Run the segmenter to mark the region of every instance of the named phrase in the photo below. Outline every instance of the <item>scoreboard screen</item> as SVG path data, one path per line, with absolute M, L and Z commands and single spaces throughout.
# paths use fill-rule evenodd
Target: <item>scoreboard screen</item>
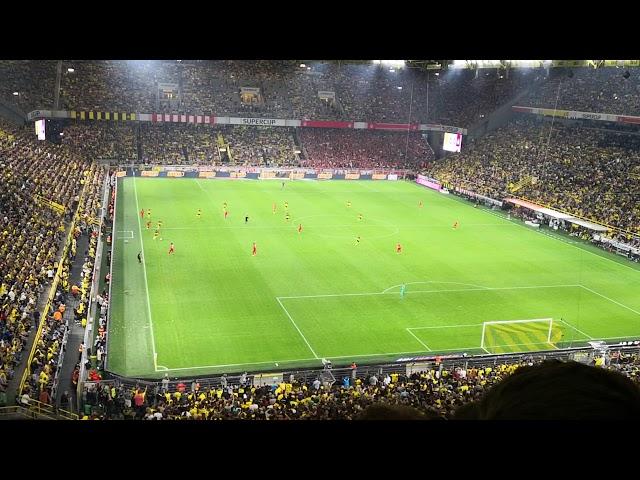
M 462 133 L 444 133 L 444 137 L 443 148 L 445 151 L 456 152 L 461 152 L 462 137 Z
M 45 124 L 46 120 L 45 119 L 35 120 L 35 130 L 38 140 L 44 140 L 46 139 L 45 128 Z

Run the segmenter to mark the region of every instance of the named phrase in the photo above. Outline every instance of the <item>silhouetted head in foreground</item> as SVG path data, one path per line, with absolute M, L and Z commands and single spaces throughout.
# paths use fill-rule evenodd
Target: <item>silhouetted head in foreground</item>
M 640 419 L 640 388 L 629 379 L 619 373 L 574 362 L 548 361 L 538 365 L 520 368 L 513 374 L 490 389 L 480 401 L 463 406 L 456 413 L 455 419 L 498 420 L 593 420 Z

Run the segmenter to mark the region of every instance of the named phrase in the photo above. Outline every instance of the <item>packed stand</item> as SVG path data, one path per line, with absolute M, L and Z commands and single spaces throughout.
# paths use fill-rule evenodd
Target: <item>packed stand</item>
M 318 168 L 334 168 L 387 169 L 424 168 L 430 162 L 434 160 L 434 153 L 423 136 L 414 132 L 390 132 L 366 130 L 339 129 L 302 128 L 299 132 L 299 137 L 302 143 L 306 158 L 301 162 L 302 166 Z
M 65 230 L 63 216 L 67 218 L 77 203 L 86 163 L 64 148 L 48 144 L 36 143 L 31 132 L 0 124 L 0 174 L 3 187 L 0 192 L 0 304 L 2 308 L 0 312 L 0 385 L 5 388 L 23 354 L 30 329 L 37 326 L 40 314 L 37 308 L 37 299 L 54 275 L 57 254 L 62 242 Z M 36 195 L 60 204 L 65 208 L 65 212 L 59 212 L 36 200 Z M 41 354 L 49 355 L 46 350 Z
M 580 126 L 567 126 L 555 121 L 552 129 L 550 123 L 526 119 L 519 119 L 467 145 L 463 152 L 449 156 L 444 160 L 433 164 L 428 173 L 438 179 L 496 199 L 510 195 L 510 185 L 529 175 L 535 181 L 516 192 L 519 196 L 603 224 L 640 234 L 640 203 L 636 200 L 640 194 L 640 185 L 635 177 L 640 171 L 640 141 L 637 136 Z
M 519 103 L 524 106 L 554 108 L 579 111 L 616 114 L 640 115 L 640 77 L 637 69 L 602 68 L 596 69 L 586 67 L 570 69 L 550 69 L 549 78 L 536 89 L 532 89 Z M 628 79 L 624 77 L 625 72 L 629 73 Z
M 114 384 L 93 384 L 86 393 L 84 419 L 132 419 L 153 421 L 162 420 L 351 420 L 361 418 L 368 406 L 380 405 L 413 407 L 427 418 L 452 419 L 461 407 L 482 398 L 488 390 L 524 366 L 538 364 L 544 359 L 525 357 L 519 360 L 463 366 L 447 367 L 438 362 L 429 369 L 408 375 L 400 373 L 356 375 L 357 365 L 352 365 L 351 372 L 335 383 L 322 382 L 319 377 L 308 383 L 291 378 L 277 385 L 254 386 L 245 372 L 233 383 L 223 376 L 218 385 L 203 389 L 197 380 L 170 384 L 168 376 L 158 384 L 134 387 Z M 592 361 L 592 365 L 622 373 L 640 386 L 640 356 L 636 353 L 613 351 L 609 357 L 596 356 Z
M 30 367 L 30 376 L 21 395 L 21 402 L 25 404 L 28 400 L 25 396 L 38 399 L 41 403 L 52 403 L 56 383 L 58 379 L 57 371 L 60 365 L 61 350 L 65 347 L 70 315 L 64 313 L 72 309 L 74 319 L 85 327 L 89 298 L 97 245 L 98 232 L 95 222 L 99 212 L 101 200 L 101 189 L 105 172 L 101 169 L 95 169 L 86 175 L 83 182 L 85 193 L 78 205 L 79 217 L 73 231 L 70 247 L 62 263 L 61 277 L 52 303 L 46 316 L 41 335 L 37 340 L 37 345 Z M 77 255 L 77 241 L 81 235 L 90 235 L 88 248 L 84 253 L 84 260 L 81 271 L 81 278 L 77 286 L 71 279 L 70 272 L 73 262 Z
M 65 110 L 131 112 L 151 113 L 157 110 L 157 83 L 177 83 L 177 68 L 174 62 L 139 60 L 110 60 L 102 61 L 70 60 L 63 62 L 60 95 L 61 108 Z
M 278 127 L 254 127 L 240 126 L 220 129 L 220 133 L 224 143 L 229 145 L 231 152 L 231 161 L 237 165 L 253 165 L 270 167 L 283 166 L 297 166 L 299 161 L 292 128 Z
M 54 96 L 56 73 L 56 61 L 44 60 L 0 60 L 0 99 L 19 108 L 25 113 L 37 109 L 52 108 L 54 103 Z
M 140 137 L 142 156 L 142 163 L 173 164 L 187 164 L 188 162 L 185 150 L 184 139 L 188 136 L 187 129 L 193 128 L 191 126 L 167 124 L 157 125 L 148 125 L 144 124 L 140 126 Z
M 103 123 L 97 124 L 91 123 L 73 123 L 64 128 L 63 143 L 79 152 L 87 158 L 94 160 L 116 160 L 122 162 L 136 162 L 138 157 L 137 144 L 137 124 L 131 124 Z
M 435 73 L 413 68 L 392 68 L 382 65 L 335 62 L 329 63 L 313 62 L 301 68 L 298 61 L 134 61 L 106 61 L 64 60 L 62 64 L 60 91 L 60 108 L 66 110 L 153 113 L 180 113 L 231 116 L 341 120 L 399 123 L 441 123 L 467 127 L 478 121 L 528 87 L 544 80 L 544 76 L 536 69 L 488 70 L 451 70 Z M 56 74 L 56 62 L 2 61 L 0 67 L 5 74 L 0 90 L 0 95 L 28 110 L 52 107 Z M 257 89 L 258 93 L 249 100 L 241 98 L 242 87 Z M 175 98 L 168 100 L 163 99 L 163 84 L 168 85 Z M 333 92 L 334 98 L 321 99 L 318 92 Z

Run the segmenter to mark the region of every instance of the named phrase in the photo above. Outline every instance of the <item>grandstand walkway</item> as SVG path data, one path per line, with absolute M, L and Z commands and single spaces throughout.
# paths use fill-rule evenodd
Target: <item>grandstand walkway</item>
M 78 349 L 84 338 L 84 330 L 80 321 L 76 321 L 74 311 L 77 307 L 79 303 L 79 298 L 75 299 L 70 293 L 67 297 L 68 307 L 65 312 L 65 320 L 69 328 L 65 355 L 59 373 L 58 387 L 54 401 L 57 406 L 75 413 L 77 405 L 77 393 L 71 379 L 73 371 L 78 362 Z M 70 275 L 70 285 L 80 285 L 82 278 L 82 268 L 86 253 L 89 247 L 89 231 L 76 238 L 77 245 L 76 256 L 71 264 Z M 61 405 L 59 400 L 66 390 L 69 395 L 69 405 Z M 85 347 L 92 347 L 92 344 Z
M 32 321 L 32 327 L 29 332 L 29 336 L 22 354 L 20 363 L 16 366 L 13 377 L 8 383 L 7 388 L 7 406 L 16 405 L 18 392 L 23 374 L 29 359 L 29 353 L 32 348 L 38 328 L 39 324 Z M 51 285 L 51 281 L 47 281 L 44 285 L 44 289 L 40 294 L 36 303 L 38 312 L 41 314 L 46 304 Z M 56 259 L 60 263 L 64 247 L 64 242 L 62 242 L 57 253 Z M 65 230 L 63 238 L 69 234 L 70 222 L 65 219 Z

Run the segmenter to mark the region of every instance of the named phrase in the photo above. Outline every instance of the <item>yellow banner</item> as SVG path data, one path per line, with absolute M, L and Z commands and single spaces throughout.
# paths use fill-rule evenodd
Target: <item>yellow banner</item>
M 319 173 L 317 176 L 318 179 L 331 179 L 332 177 L 332 173 Z
M 127 172 L 125 171 L 117 171 L 116 174 L 117 177 L 125 177 L 127 174 Z
M 141 172 L 141 176 L 150 177 L 157 177 L 159 172 L 158 171 L 150 170 L 152 171 L 146 170 Z
M 275 178 L 276 176 L 276 172 L 270 171 L 262 171 L 259 176 L 259 178 L 263 179 L 270 178 Z
M 242 171 L 240 172 L 230 172 L 230 177 L 233 178 L 245 178 L 246 176 L 246 172 Z
M 373 180 L 385 180 L 386 178 L 386 174 L 373 174 L 372 177 Z
M 552 116 L 557 117 L 568 118 L 569 114 L 569 111 L 562 110 L 546 109 L 541 109 L 541 113 L 546 116 Z
M 184 172 L 180 171 L 170 171 L 168 172 L 167 173 L 167 177 L 182 177 L 184 176 Z
M 351 173 L 347 173 L 346 175 L 345 173 L 345 179 L 350 180 L 356 180 L 360 179 L 360 174 Z
M 304 179 L 305 174 L 303 173 L 295 172 L 291 172 L 289 176 L 290 179 Z
M 215 178 L 216 174 L 216 172 L 214 171 L 205 171 L 203 172 L 199 172 L 199 178 Z

